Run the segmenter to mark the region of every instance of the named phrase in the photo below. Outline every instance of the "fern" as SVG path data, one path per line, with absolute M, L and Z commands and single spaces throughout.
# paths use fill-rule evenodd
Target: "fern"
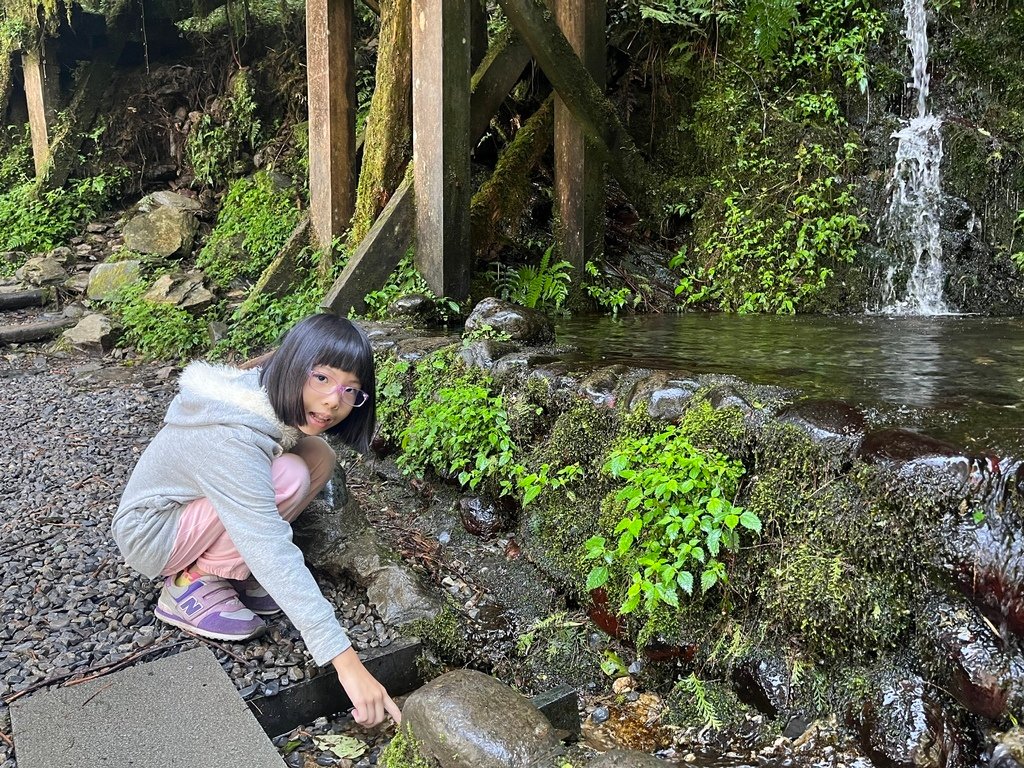
M 543 254 L 539 265 L 535 267 L 527 265 L 511 272 L 501 283 L 501 295 L 504 299 L 532 309 L 543 308 L 559 310 L 568 296 L 568 287 L 571 280 L 570 272 L 571 266 L 567 261 L 550 262 L 554 246 L 550 246 Z
M 691 695 L 693 704 L 702 719 L 715 730 L 721 729 L 723 723 L 714 706 L 709 699 L 703 682 L 692 672 L 688 677 L 682 679 L 676 684 L 677 689 L 684 689 Z

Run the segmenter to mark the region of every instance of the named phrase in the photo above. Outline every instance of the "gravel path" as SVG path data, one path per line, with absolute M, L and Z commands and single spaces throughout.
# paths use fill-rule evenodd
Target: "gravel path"
M 152 612 L 159 584 L 126 568 L 110 536 L 109 525 L 121 492 L 136 459 L 158 429 L 175 387 L 177 370 L 150 364 L 127 365 L 111 358 L 100 363 L 81 356 L 44 354 L 24 346 L 19 350 L 5 349 L 0 362 L 0 476 L 0 567 L 5 575 L 0 600 L 0 768 L 15 768 L 16 762 L 8 741 L 11 730 L 8 704 L 14 698 L 48 684 L 63 684 L 117 665 L 150 660 L 198 645 L 200 641 L 155 620 Z M 282 617 L 271 621 L 267 635 L 245 644 L 209 644 L 243 696 L 269 694 L 308 677 L 316 668 L 296 630 Z M 323 584 L 325 595 L 336 604 L 357 650 L 391 643 L 391 635 L 352 586 Z

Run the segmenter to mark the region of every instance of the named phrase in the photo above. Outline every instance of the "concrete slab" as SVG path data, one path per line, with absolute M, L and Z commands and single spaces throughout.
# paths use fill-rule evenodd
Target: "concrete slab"
M 86 765 L 149 768 L 281 768 L 284 762 L 209 649 L 204 647 L 129 668 L 78 686 L 43 691 L 10 706 L 18 768 L 80 768 Z

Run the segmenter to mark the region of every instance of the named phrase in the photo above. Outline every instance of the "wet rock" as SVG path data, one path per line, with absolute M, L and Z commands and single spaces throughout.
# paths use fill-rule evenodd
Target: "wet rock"
M 831 441 L 854 439 L 863 435 L 867 424 L 862 413 L 848 404 L 837 400 L 817 399 L 806 399 L 788 406 L 779 413 L 778 418 L 781 422 L 793 424 L 803 431 L 816 443 L 826 443 Z
M 732 385 L 721 385 L 709 391 L 707 395 L 707 399 L 714 409 L 719 410 L 732 407 L 738 408 L 745 414 L 752 411 L 753 407 L 747 398 Z
M 870 433 L 865 438 L 861 447 L 860 455 L 864 460 L 876 463 L 889 461 L 900 463 L 915 462 L 925 460 L 949 458 L 961 458 L 963 454 L 956 446 L 944 441 L 906 429 L 887 429 Z
M 996 742 L 988 763 L 989 768 L 1024 768 L 1024 728 L 1016 727 L 1011 730 L 996 737 Z
M 513 511 L 505 504 L 500 504 L 489 499 L 477 496 L 460 498 L 460 518 L 465 529 L 470 533 L 485 539 L 490 539 L 502 532 L 510 530 L 514 521 Z
M 123 230 L 125 247 L 138 253 L 169 257 L 177 255 L 184 256 L 190 253 L 198 222 L 192 212 L 172 207 L 160 207 L 148 213 L 141 213 L 128 221 Z
M 1024 706 L 1024 658 L 1010 647 L 1004 650 L 997 637 L 973 607 L 963 603 L 953 604 L 938 597 L 926 602 L 918 625 L 924 628 L 924 656 L 939 685 L 971 712 L 995 720 Z
M 391 317 L 400 318 L 409 318 L 419 321 L 428 321 L 436 319 L 437 315 L 436 304 L 432 299 L 422 294 L 407 294 L 393 301 L 388 307 L 387 313 Z
M 113 348 L 120 334 L 120 327 L 109 318 L 99 313 L 94 313 L 84 317 L 73 327 L 63 332 L 62 341 L 79 350 L 92 354 L 102 354 Z
M 151 302 L 172 304 L 192 313 L 200 314 L 214 304 L 216 296 L 205 287 L 205 277 L 202 272 L 192 271 L 187 273 L 179 272 L 164 275 L 158 278 L 144 296 L 144 299 Z
M 926 693 L 924 682 L 919 677 L 887 680 L 878 692 L 864 703 L 861 715 L 861 744 L 877 768 L 958 768 L 965 765 L 962 746 L 963 738 L 953 721 L 937 702 Z
M 490 296 L 477 304 L 466 321 L 465 330 L 468 334 L 487 325 L 498 332 L 506 334 L 511 340 L 527 343 L 548 343 L 554 341 L 555 336 L 553 324 L 547 316 L 540 312 L 503 301 Z
M 640 381 L 637 386 L 629 405 L 630 411 L 642 406 L 652 418 L 676 424 L 682 417 L 689 402 L 699 385 L 695 379 L 658 372 Z
M 784 660 L 776 657 L 757 659 L 747 659 L 737 664 L 733 673 L 734 689 L 741 700 L 773 718 L 788 709 L 790 694 L 790 673 Z
M 664 768 L 667 763 L 651 755 L 639 751 L 614 749 L 605 753 L 589 764 L 588 768 Z
M 560 753 L 562 748 L 552 726 L 530 701 L 496 679 L 479 672 L 463 669 L 444 674 L 413 693 L 405 703 L 403 721 L 421 743 L 423 752 L 437 760 L 442 768 L 515 768 L 542 763 Z
M 398 340 L 395 345 L 398 359 L 414 363 L 441 348 L 452 345 L 453 339 L 446 337 L 415 337 Z
M 374 607 L 383 622 L 389 626 L 400 626 L 419 620 L 433 618 L 440 613 L 441 605 L 439 600 L 427 592 L 416 575 L 406 567 L 398 565 L 390 565 L 376 571 L 366 588 L 367 599 Z
M 169 190 L 159 190 L 143 197 L 136 206 L 137 211 L 143 213 L 151 212 L 159 208 L 166 207 L 186 211 L 199 211 L 202 207 L 198 200 Z
M 579 384 L 579 393 L 596 406 L 613 409 L 617 406 L 620 398 L 629 399 L 635 390 L 636 380 L 640 374 L 636 370 L 624 365 L 614 365 L 594 371 L 585 377 Z
M 87 297 L 94 300 L 107 301 L 111 300 L 122 288 L 139 280 L 141 273 L 141 262 L 136 260 L 126 260 L 109 263 L 99 264 L 90 271 L 88 287 L 86 293 Z
M 509 342 L 492 339 L 484 339 L 464 345 L 460 350 L 459 354 L 466 366 L 490 370 L 498 359 L 514 351 L 517 345 Z

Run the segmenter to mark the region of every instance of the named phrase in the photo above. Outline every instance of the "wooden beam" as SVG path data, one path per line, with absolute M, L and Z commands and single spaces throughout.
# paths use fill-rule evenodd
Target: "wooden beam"
M 653 208 L 653 187 L 647 164 L 628 132 L 620 121 L 613 105 L 590 75 L 557 25 L 542 0 L 498 0 L 499 5 L 524 40 L 565 105 L 579 123 L 585 134 L 604 150 L 610 171 L 619 181 L 626 193 L 642 213 L 649 213 Z
M 414 184 L 416 191 L 416 263 L 434 294 L 460 300 L 467 296 L 469 287 L 471 178 L 470 173 L 470 94 L 469 0 L 413 0 L 413 140 Z
M 605 220 L 604 152 L 586 134 L 562 99 L 556 96 L 554 122 L 556 235 L 560 248 L 560 256 L 572 265 L 576 275 L 583 276 L 586 260 L 600 260 L 604 249 Z M 603 90 L 605 81 L 606 37 L 606 0 L 557 0 L 555 8 L 557 22 L 597 85 Z M 575 280 L 572 287 L 582 290 L 582 280 Z
M 350 257 L 346 267 L 321 302 L 323 310 L 346 316 L 351 312 L 362 313 L 366 311 L 365 294 L 382 286 L 413 243 L 415 228 L 414 193 L 409 173 L 395 192 L 371 229 Z M 514 32 L 508 31 L 492 41 L 488 54 L 472 79 L 471 140 L 474 145 L 484 133 L 492 117 L 522 73 L 530 58 L 529 51 Z
M 42 176 L 49 160 L 50 143 L 55 129 L 56 114 L 60 105 L 59 68 L 54 45 L 51 41 L 44 39 L 39 45 L 24 51 L 22 57 L 25 91 L 29 115 L 34 163 L 37 177 Z
M 311 218 L 316 239 L 322 248 L 329 248 L 336 237 L 340 237 L 348 225 L 354 209 L 356 184 L 355 147 L 355 118 L 356 108 L 353 36 L 354 0 L 308 0 L 306 10 L 307 72 L 309 130 L 309 173 Z

